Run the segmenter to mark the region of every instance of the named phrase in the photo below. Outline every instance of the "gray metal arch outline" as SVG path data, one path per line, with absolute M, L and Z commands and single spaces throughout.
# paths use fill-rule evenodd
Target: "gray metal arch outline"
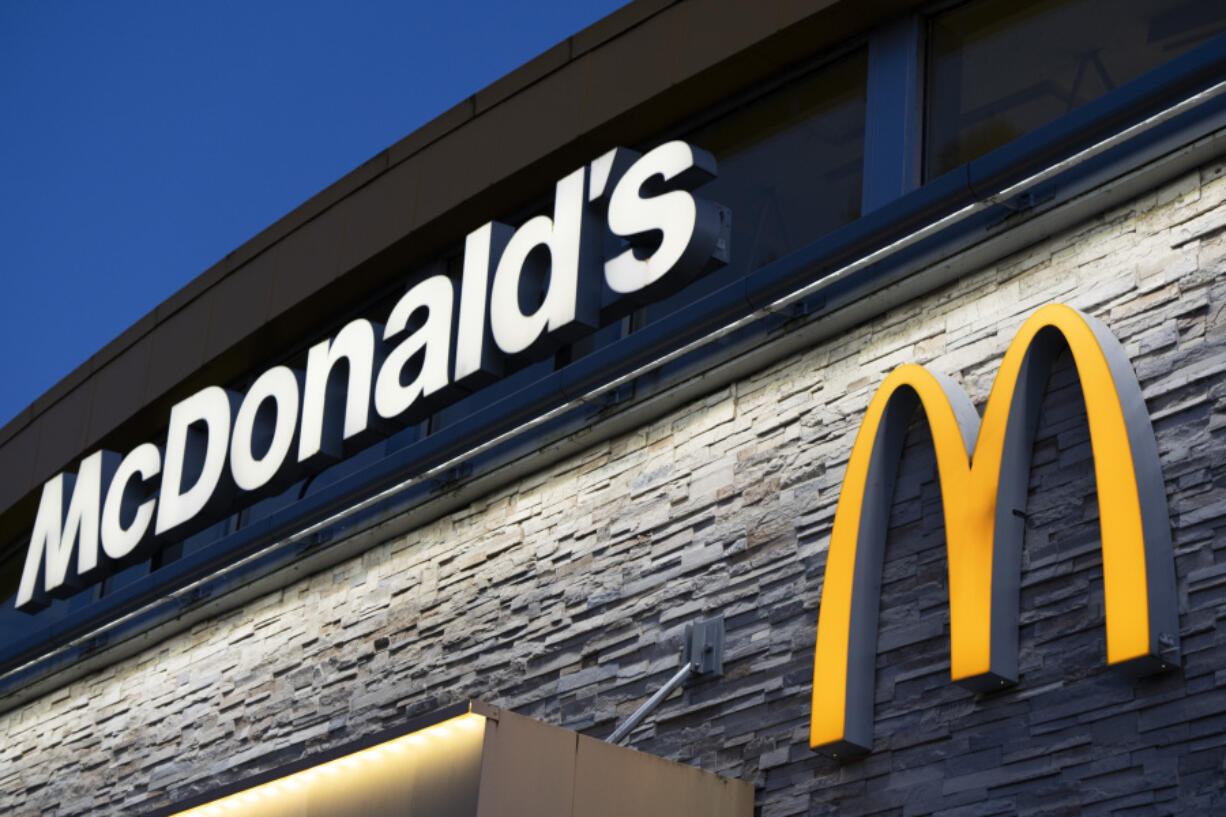
M 991 672 L 958 681 L 973 692 L 997 689 L 1017 682 L 1021 546 L 1034 440 L 1041 413 L 1041 404 L 1054 361 L 1068 345 L 1060 329 L 1048 324 L 1037 332 L 1025 352 L 1008 412 L 995 512 L 991 599 Z M 844 740 L 821 748 L 836 754 L 868 752 L 872 745 L 877 635 L 886 533 L 898 467 L 908 424 L 921 401 L 913 388 L 901 386 L 890 395 L 874 438 L 858 526 L 848 645 Z M 1134 678 L 1170 669 L 1180 662 L 1178 607 L 1168 508 L 1156 441 L 1139 383 L 1123 346 L 1100 320 L 1076 311 L 1091 330 L 1105 358 L 1119 398 L 1131 450 L 1141 514 L 1149 601 L 1149 654 L 1113 666 Z M 980 417 L 964 390 L 948 376 L 929 371 L 941 388 L 954 413 L 970 461 L 978 438 Z

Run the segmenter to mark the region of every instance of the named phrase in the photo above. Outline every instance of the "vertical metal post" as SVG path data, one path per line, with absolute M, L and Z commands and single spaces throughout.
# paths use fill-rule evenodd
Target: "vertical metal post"
M 921 182 L 921 155 L 923 122 L 922 95 L 923 72 L 922 59 L 923 26 L 919 15 L 910 15 L 873 31 L 869 41 L 863 180 L 861 212 L 868 213 L 917 188 Z

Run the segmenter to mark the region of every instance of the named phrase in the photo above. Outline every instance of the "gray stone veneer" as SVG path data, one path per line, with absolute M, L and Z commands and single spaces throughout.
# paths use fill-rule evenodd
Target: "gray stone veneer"
M 724 613 L 728 620 L 726 676 L 675 695 L 630 740 L 635 747 L 756 783 L 760 815 L 1226 814 L 1226 538 L 1226 166 L 1217 163 L 722 390 L 635 432 L 600 445 L 350 561 L 200 626 L 0 717 L 0 814 L 66 815 L 139 813 L 392 724 L 408 715 L 471 696 L 556 724 L 602 736 L 675 671 L 683 625 L 702 614 Z M 885 566 L 873 754 L 843 764 L 812 754 L 806 745 L 812 654 L 826 547 L 839 484 L 859 419 L 874 389 L 894 365 L 914 360 L 955 377 L 981 407 L 1012 334 L 1032 309 L 1057 300 L 1100 316 L 1126 346 L 1141 380 L 1155 427 L 1169 499 L 1177 566 L 1184 659 L 1180 671 L 1136 682 L 1106 669 L 1097 504 L 1080 388 L 1067 359 L 1052 377 L 1036 448 L 1024 554 L 1020 684 L 1005 692 L 978 696 L 950 684 L 942 509 L 925 425 L 915 423 L 903 458 Z

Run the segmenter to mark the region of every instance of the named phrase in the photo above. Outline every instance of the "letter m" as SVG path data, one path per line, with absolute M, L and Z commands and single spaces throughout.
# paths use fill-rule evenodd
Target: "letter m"
M 1102 323 L 1065 305 L 1048 305 L 1027 319 L 1007 350 L 987 401 L 982 422 L 966 394 L 952 381 L 916 365 L 901 365 L 888 376 L 872 399 L 852 449 L 834 519 L 823 586 L 816 643 L 810 744 L 815 749 L 836 755 L 871 750 L 878 609 L 885 540 L 894 479 L 907 426 L 917 404 L 922 407 L 932 432 L 944 513 L 950 611 L 951 671 L 953 681 L 975 690 L 997 688 L 1017 681 L 1020 552 L 1031 452 L 1043 392 L 1054 357 L 1068 344 L 1084 393 L 1099 501 L 1108 663 L 1135 676 L 1162 670 L 1178 663 L 1178 620 L 1169 522 L 1156 445 L 1140 387 L 1123 348 Z
M 103 483 L 108 482 L 117 465 L 118 456 L 111 452 L 99 451 L 82 460 L 77 475 L 60 473 L 44 484 L 16 600 L 16 608 L 26 612 L 34 613 L 50 604 L 48 596 L 67 596 L 94 577 L 100 569 L 98 554 L 99 513 Z M 65 488 L 72 493 L 66 514 L 64 510 Z M 74 543 L 77 559 L 73 561 Z

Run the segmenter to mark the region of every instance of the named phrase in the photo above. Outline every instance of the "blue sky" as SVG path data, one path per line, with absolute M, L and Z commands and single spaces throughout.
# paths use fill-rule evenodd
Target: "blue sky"
M 470 94 L 621 5 L 617 0 L 534 0 L 530 3 L 314 2 L 50 2 L 13 0 L 0 4 L 0 290 L 0 425 L 185 283 L 311 195 Z

